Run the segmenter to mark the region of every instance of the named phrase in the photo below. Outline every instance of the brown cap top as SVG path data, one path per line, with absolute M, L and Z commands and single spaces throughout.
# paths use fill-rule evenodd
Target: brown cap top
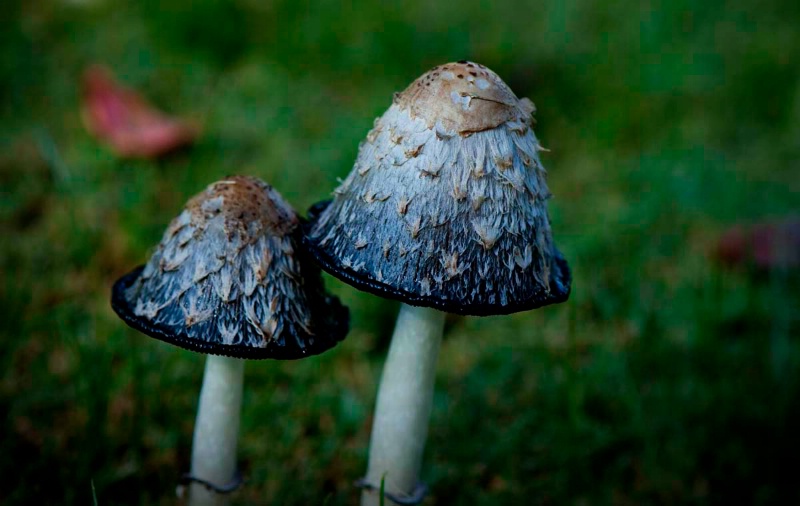
M 224 227 L 228 233 L 240 232 L 247 235 L 265 232 L 282 236 L 297 226 L 299 222 L 296 214 L 289 204 L 271 187 L 255 178 L 244 176 L 230 176 L 209 186 L 205 191 L 193 197 L 187 202 L 186 209 L 190 213 L 192 225 L 199 225 L 219 215 L 224 219 Z M 246 229 L 255 225 L 258 230 Z
M 299 220 L 293 208 L 269 185 L 253 177 L 233 176 L 213 184 L 189 201 L 181 214 L 172 221 L 148 263 L 124 276 L 114 284 L 111 306 L 125 322 L 143 333 L 181 347 L 201 352 L 244 358 L 295 359 L 317 354 L 329 349 L 346 336 L 348 325 L 348 312 L 337 299 L 325 293 L 319 270 L 304 260 L 297 246 Z
M 497 74 L 483 65 L 463 60 L 455 63 L 450 63 L 435 67 L 420 77 L 402 92 L 396 95 L 395 102 L 401 109 L 408 109 L 412 118 L 418 117 L 424 120 L 431 129 L 438 120 L 445 129 L 455 131 L 461 134 L 476 132 L 494 128 L 503 123 L 514 120 L 528 121 L 534 109 L 532 102 L 527 99 L 519 99 Z

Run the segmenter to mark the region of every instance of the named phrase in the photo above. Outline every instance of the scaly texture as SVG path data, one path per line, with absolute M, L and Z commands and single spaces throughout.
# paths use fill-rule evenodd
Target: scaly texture
M 565 300 L 570 290 L 569 267 L 554 246 L 546 206 L 549 193 L 539 155 L 540 146 L 531 128 L 533 107 L 529 100 L 519 100 L 493 72 L 466 61 L 433 69 L 396 97 L 393 104 L 376 123 L 361 147 L 353 171 L 335 191 L 335 199 L 326 207 L 317 209 L 307 230 L 306 244 L 324 269 L 360 288 L 417 305 L 423 305 L 457 313 L 483 315 L 511 313 Z
M 146 265 L 119 280 L 115 286 L 112 303 L 119 315 L 132 326 L 152 336 L 192 350 L 243 358 L 300 358 L 322 352 L 335 345 L 347 332 L 348 314 L 335 297 L 326 296 L 318 269 L 298 259 L 294 239 L 300 221 L 294 211 L 272 187 L 255 178 L 235 176 L 213 184 L 189 201 L 185 209 L 169 226 L 155 252 Z

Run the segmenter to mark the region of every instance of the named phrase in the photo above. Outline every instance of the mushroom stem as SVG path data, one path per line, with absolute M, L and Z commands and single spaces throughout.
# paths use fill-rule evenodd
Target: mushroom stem
M 430 308 L 410 306 L 403 304 L 399 313 L 378 392 L 372 431 L 366 483 L 376 488 L 365 489 L 362 495 L 362 506 L 381 504 L 379 495 L 380 484 L 384 479 L 385 492 L 396 497 L 411 496 L 419 484 L 419 477 L 431 410 L 435 376 L 435 370 L 444 328 L 445 313 Z M 395 504 L 392 500 L 386 499 L 385 504 Z
M 236 459 L 244 370 L 244 360 L 208 354 L 200 396 L 194 434 L 191 467 L 192 476 L 223 487 L 231 483 L 236 476 Z M 229 504 L 229 496 L 212 491 L 201 483 L 192 483 L 190 487 L 190 498 L 189 502 L 190 506 L 225 505 Z

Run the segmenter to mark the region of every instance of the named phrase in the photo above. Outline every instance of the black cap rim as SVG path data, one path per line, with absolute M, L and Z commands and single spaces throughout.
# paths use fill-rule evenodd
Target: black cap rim
M 309 221 L 301 223 L 304 229 L 302 243 L 309 255 L 321 269 L 344 282 L 360 290 L 380 297 L 399 301 L 409 305 L 433 308 L 444 312 L 462 315 L 479 316 L 505 315 L 539 308 L 545 306 L 565 302 L 571 293 L 571 274 L 568 264 L 559 251 L 555 249 L 554 262 L 551 269 L 550 291 L 543 296 L 539 294 L 524 300 L 506 304 L 464 304 L 457 301 L 431 296 L 426 296 L 402 290 L 377 280 L 363 272 L 357 272 L 345 266 L 311 239 L 308 234 L 314 221 L 331 201 L 323 201 L 312 206 L 309 210 Z
M 135 315 L 125 295 L 125 291 L 133 284 L 140 275 L 145 266 L 139 266 L 117 280 L 114 284 L 112 290 L 111 305 L 116 314 L 130 327 L 148 336 L 191 351 L 212 355 L 219 355 L 234 358 L 257 360 L 265 359 L 286 360 L 296 360 L 320 354 L 332 348 L 344 339 L 349 329 L 349 311 L 336 297 L 328 296 L 327 301 L 331 306 L 323 309 L 335 315 L 335 325 L 326 332 L 326 339 L 315 339 L 313 343 L 302 350 L 278 346 L 273 343 L 264 348 L 257 348 L 234 345 L 223 345 L 200 342 L 163 325 L 158 325 Z M 309 337 L 306 333 L 298 336 L 308 342 Z

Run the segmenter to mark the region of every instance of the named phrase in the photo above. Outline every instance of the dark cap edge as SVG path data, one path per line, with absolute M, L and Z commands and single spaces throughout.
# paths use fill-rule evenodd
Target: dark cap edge
M 325 341 L 317 339 L 315 344 L 308 347 L 303 351 L 270 345 L 265 348 L 256 348 L 240 346 L 201 343 L 183 334 L 177 334 L 169 328 L 154 324 L 134 314 L 125 296 L 125 291 L 140 275 L 145 266 L 139 266 L 117 280 L 112 287 L 111 305 L 116 314 L 130 327 L 151 337 L 184 349 L 205 354 L 225 356 L 235 358 L 257 360 L 267 359 L 282 360 L 296 360 L 318 355 L 331 349 L 344 339 L 349 329 L 349 310 L 336 297 L 328 295 L 326 299 L 333 306 L 325 309 L 336 314 L 336 325 L 328 331 Z M 304 333 L 298 336 L 307 342 L 309 336 Z
M 444 312 L 472 316 L 482 316 L 505 315 L 539 308 L 545 306 L 565 302 L 571 293 L 571 274 L 568 264 L 559 251 L 555 250 L 554 261 L 550 285 L 551 291 L 544 297 L 534 297 L 511 304 L 460 304 L 454 301 L 430 296 L 424 296 L 395 288 L 344 266 L 315 243 L 309 236 L 308 232 L 319 215 L 331 201 L 324 201 L 315 204 L 308 210 L 308 220 L 300 220 L 303 231 L 302 244 L 309 257 L 314 260 L 321 269 L 344 282 L 358 289 L 380 297 L 399 301 L 414 306 L 430 307 Z M 567 289 L 561 292 L 558 281 Z

